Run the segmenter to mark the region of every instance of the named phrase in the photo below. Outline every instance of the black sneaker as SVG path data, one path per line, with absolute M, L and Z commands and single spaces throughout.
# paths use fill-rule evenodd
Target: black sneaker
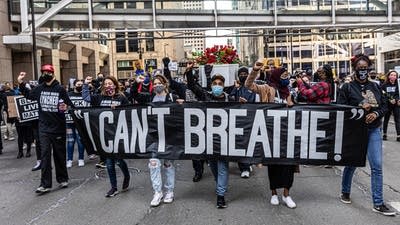
M 387 140 L 387 135 L 385 134 L 384 133 L 382 138 L 383 140 Z
M 106 168 L 105 162 L 101 161 L 95 165 L 97 166 L 95 167 L 100 168 Z
M 379 206 L 374 206 L 372 210 L 375 212 L 379 213 L 386 216 L 395 216 L 396 214 L 396 212 L 391 210 L 388 208 L 383 204 Z
M 351 204 L 350 194 L 348 193 L 342 193 L 340 197 L 340 201 L 346 204 Z
M 226 208 L 227 206 L 225 201 L 224 196 L 219 196 L 218 194 L 217 199 L 217 208 L 219 209 Z
M 113 197 L 117 195 L 119 193 L 117 189 L 116 188 L 112 188 L 106 193 L 105 197 Z
M 128 190 L 130 181 L 130 176 L 126 177 L 124 177 L 122 188 L 121 192 L 124 192 Z
M 192 180 L 194 181 L 192 182 L 199 182 L 202 178 L 202 173 L 195 173 L 195 174 Z
M 18 152 L 17 157 L 17 159 L 19 159 L 23 157 L 24 156 L 22 152 Z

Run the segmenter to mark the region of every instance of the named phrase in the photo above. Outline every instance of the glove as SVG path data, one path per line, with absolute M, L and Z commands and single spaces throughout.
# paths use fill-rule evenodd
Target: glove
M 164 57 L 162 60 L 162 61 L 164 65 L 164 67 L 168 67 L 169 63 L 170 63 L 170 59 L 168 57 Z
M 204 66 L 205 73 L 207 77 L 210 77 L 213 67 L 213 65 L 208 65 L 208 64 Z

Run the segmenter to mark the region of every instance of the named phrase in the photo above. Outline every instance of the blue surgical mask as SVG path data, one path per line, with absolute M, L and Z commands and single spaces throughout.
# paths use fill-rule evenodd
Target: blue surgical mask
M 214 85 L 213 87 L 212 85 L 212 94 L 215 96 L 220 96 L 223 92 L 223 87 L 218 85 Z
M 369 73 L 368 69 L 359 69 L 357 70 L 356 71 L 356 77 L 360 80 L 366 80 L 368 76 L 368 71 Z
M 289 79 L 281 79 L 280 81 L 280 85 L 283 87 L 285 87 L 289 85 L 290 81 Z

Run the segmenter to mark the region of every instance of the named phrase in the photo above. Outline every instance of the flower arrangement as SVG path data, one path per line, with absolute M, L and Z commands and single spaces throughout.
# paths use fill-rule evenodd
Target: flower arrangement
M 239 64 L 240 62 L 237 52 L 234 48 L 234 46 L 220 45 L 215 45 L 211 48 L 206 48 L 205 51 L 192 52 L 192 55 L 195 60 L 199 65 L 212 64 Z

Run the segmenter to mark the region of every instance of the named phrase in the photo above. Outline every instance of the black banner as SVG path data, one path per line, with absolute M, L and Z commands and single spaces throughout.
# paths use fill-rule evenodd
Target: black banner
M 108 157 L 133 158 L 197 159 L 216 158 L 221 158 L 233 161 L 239 160 L 254 163 L 277 164 L 349 165 L 356 166 L 365 166 L 367 143 L 367 128 L 364 124 L 364 111 L 359 108 L 336 105 L 296 105 L 288 109 L 285 104 L 250 104 L 210 102 L 206 103 L 189 103 L 179 104 L 153 103 L 146 105 L 118 108 L 114 110 L 107 108 L 82 108 L 71 112 L 77 127 L 86 145 L 92 145 L 97 152 Z
M 32 101 L 27 99 L 23 96 L 16 96 L 15 99 L 16 106 L 17 112 L 19 118 L 19 122 L 25 122 L 29 121 L 36 120 L 39 118 L 39 109 L 38 102 L 36 101 Z
M 69 97 L 74 106 L 79 108 L 84 107 L 89 107 L 90 105 L 90 103 L 86 101 L 84 101 L 81 95 L 73 96 L 74 95 L 70 96 Z M 73 119 L 71 114 L 67 111 L 65 113 L 66 123 L 73 123 Z

